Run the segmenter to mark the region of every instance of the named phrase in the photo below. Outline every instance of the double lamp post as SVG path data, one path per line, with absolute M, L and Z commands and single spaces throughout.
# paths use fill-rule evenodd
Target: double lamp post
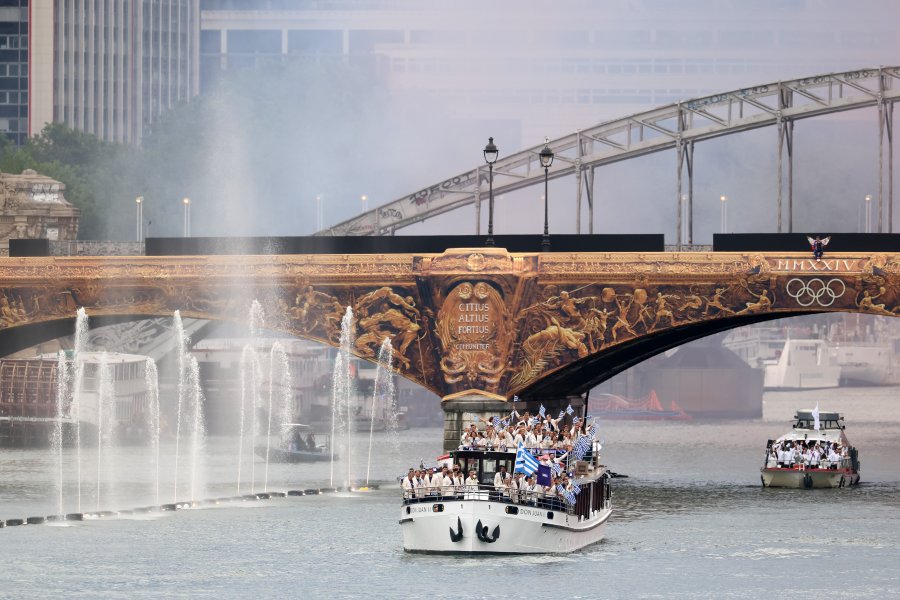
M 485 246 L 492 247 L 496 245 L 493 236 L 493 216 L 494 210 L 493 187 L 493 166 L 500 154 L 493 137 L 489 137 L 488 143 L 483 150 L 484 158 L 489 167 L 489 203 L 488 236 L 485 242 Z M 540 161 L 545 173 L 544 214 L 544 226 L 541 244 L 541 252 L 550 252 L 550 243 L 548 213 L 548 171 L 553 162 L 555 156 L 549 145 L 549 140 L 545 137 L 545 144 L 539 154 Z

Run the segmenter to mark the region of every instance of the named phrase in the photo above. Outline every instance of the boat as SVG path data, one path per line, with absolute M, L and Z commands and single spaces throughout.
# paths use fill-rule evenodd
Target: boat
M 411 498 L 406 492 L 400 511 L 404 551 L 414 553 L 479 555 L 484 554 L 542 554 L 571 552 L 600 541 L 612 510 L 610 500 L 610 472 L 599 461 L 599 444 L 595 442 L 583 461 L 572 461 L 564 466 L 573 470 L 573 481 L 581 490 L 568 501 L 559 497 L 513 492 L 511 499 L 493 486 L 495 473 L 503 466 L 512 474 L 517 452 L 463 449 L 450 452 L 449 462 L 460 466 L 463 472 L 475 471 L 479 484 L 465 485 L 444 496 L 417 495 Z
M 782 350 L 775 360 L 765 362 L 764 389 L 775 389 L 829 388 L 838 386 L 841 374 L 841 366 L 832 363 L 831 355 L 823 339 L 786 339 Z
M 850 444 L 846 436 L 843 416 L 836 412 L 819 412 L 815 410 L 802 410 L 796 413 L 791 431 L 775 440 L 770 440 L 767 446 L 765 463 L 761 470 L 762 487 L 797 488 L 839 488 L 857 485 L 860 480 L 860 463 L 857 449 Z M 795 448 L 823 448 L 827 445 L 838 445 L 839 451 L 834 453 L 826 453 L 817 461 L 807 462 L 799 457 Z
M 263 458 L 267 458 L 271 462 L 291 463 L 328 461 L 339 458 L 330 454 L 331 440 L 329 434 L 314 432 L 312 426 L 296 423 L 285 425 L 282 429 L 281 439 L 277 445 L 257 445 L 254 453 Z
M 839 342 L 834 345 L 832 351 L 834 362 L 841 367 L 840 381 L 842 385 L 888 385 L 893 369 L 896 365 L 897 360 L 892 351 L 892 346 L 887 343 Z
M 691 415 L 685 412 L 676 402 L 672 401 L 669 410 L 664 409 L 654 390 L 653 389 L 645 400 L 631 400 L 615 394 L 604 393 L 591 400 L 591 415 L 602 420 L 665 420 L 688 421 L 692 420 Z

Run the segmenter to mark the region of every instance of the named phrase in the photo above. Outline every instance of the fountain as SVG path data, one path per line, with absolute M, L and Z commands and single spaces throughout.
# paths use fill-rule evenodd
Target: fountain
M 114 437 L 115 415 L 115 398 L 112 368 L 110 364 L 108 353 L 102 352 L 98 372 L 99 379 L 97 405 L 97 464 L 96 487 L 96 510 L 100 511 L 102 495 L 102 483 L 104 479 L 104 472 L 110 476 L 106 478 L 107 482 L 107 492 L 111 490 L 113 477 L 111 475 L 113 471 L 110 464 L 112 460 L 112 454 L 111 450 Z
M 199 380 L 199 366 L 196 357 L 190 356 L 188 360 L 187 370 L 188 374 L 187 381 L 193 415 L 191 429 L 191 492 L 190 499 L 193 504 L 200 496 L 199 492 L 205 492 L 205 481 L 201 480 L 203 476 L 203 450 L 205 446 L 205 429 L 203 417 L 203 396 Z
M 81 419 L 81 391 L 84 374 L 84 359 L 83 355 L 87 347 L 88 319 L 85 309 L 81 306 L 77 311 L 76 315 L 75 336 L 73 354 L 73 362 L 74 380 L 69 392 L 72 403 L 71 412 L 74 420 L 75 430 L 76 465 L 77 487 L 77 505 L 76 510 L 79 515 L 82 511 L 81 506 L 82 476 L 80 423 Z
M 60 350 L 57 357 L 57 383 L 56 406 L 56 421 L 52 439 L 51 448 L 57 459 L 57 486 L 58 498 L 57 515 L 63 515 L 64 459 L 63 451 L 64 443 L 63 419 L 67 401 L 69 397 L 70 367 L 65 352 Z
M 178 503 L 179 453 L 181 426 L 185 398 L 188 393 L 186 359 L 188 341 L 185 334 L 181 317 L 177 309 L 174 313 L 174 322 L 176 337 L 176 347 L 178 370 L 175 449 L 173 482 L 174 480 L 173 503 Z
M 352 308 L 348 305 L 341 322 L 341 331 L 339 341 L 340 346 L 336 358 L 332 381 L 332 421 L 331 452 L 331 487 L 334 487 L 334 474 L 335 448 L 337 444 L 336 436 L 346 431 L 345 445 L 346 451 L 347 475 L 346 485 L 349 492 L 352 481 L 352 441 L 353 419 L 351 401 L 352 391 L 350 365 L 350 352 L 353 342 L 353 329 L 354 325 Z M 346 414 L 346 423 L 343 422 Z
M 159 395 L 158 372 L 156 364 L 152 358 L 148 357 L 145 364 L 145 382 L 150 398 L 150 404 L 148 414 L 149 428 L 151 436 L 151 453 L 155 456 L 154 460 L 155 476 L 155 504 L 159 506 L 160 496 L 160 408 Z
M 275 393 L 275 366 L 279 367 L 279 378 L 281 394 L 276 415 L 276 425 L 277 431 L 283 432 L 285 425 L 289 422 L 291 408 L 290 404 L 292 384 L 288 357 L 280 343 L 275 342 L 270 350 L 269 369 L 269 392 L 267 433 L 264 484 L 264 492 L 268 492 L 268 474 L 273 415 L 274 410 L 273 401 Z
M 366 478 L 366 485 L 369 486 L 375 417 L 379 407 L 386 426 L 386 430 L 393 433 L 396 442 L 397 425 L 396 406 L 394 398 L 393 369 L 392 370 L 393 349 L 390 337 L 385 337 L 380 346 L 372 399 L 370 421 L 370 431 Z
M 258 390 L 260 389 L 261 369 L 256 345 L 261 331 L 264 325 L 264 316 L 262 307 L 258 301 L 254 299 L 249 310 L 248 322 L 251 338 L 243 348 L 240 362 L 241 384 L 241 397 L 239 427 L 239 440 L 237 456 L 237 495 L 240 496 L 241 487 L 242 465 L 244 458 L 244 437 L 246 418 L 247 402 L 249 396 L 251 417 L 250 421 L 251 437 L 250 449 L 251 461 L 251 493 L 255 492 L 255 462 L 253 458 L 255 450 L 256 416 L 258 401 Z

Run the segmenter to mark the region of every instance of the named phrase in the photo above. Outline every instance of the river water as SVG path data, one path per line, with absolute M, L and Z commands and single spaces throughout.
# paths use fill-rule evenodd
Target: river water
M 900 388 L 842 389 L 841 390 L 766 393 L 763 419 L 700 421 L 689 423 L 601 422 L 604 462 L 630 477 L 614 480 L 614 511 L 604 542 L 567 556 L 462 558 L 405 554 L 402 549 L 396 485 L 368 493 L 323 495 L 234 504 L 133 518 L 118 518 L 54 525 L 15 527 L 0 530 L 0 598 L 133 598 L 152 597 L 221 598 L 271 597 L 346 598 L 747 598 L 795 596 L 806 598 L 900 598 Z M 853 490 L 763 490 L 758 480 L 765 442 L 788 430 L 794 409 L 813 407 L 818 400 L 821 411 L 839 410 L 846 415 L 848 437 L 860 450 L 863 484 Z M 54 459 L 44 450 L 14 451 L 0 451 L 0 519 L 52 514 L 55 507 Z M 423 429 L 401 432 L 399 459 L 385 435 L 376 434 L 374 477 L 386 481 L 422 459 L 431 463 L 439 452 L 440 430 Z M 116 484 L 102 490 L 105 508 L 152 504 L 153 482 L 138 450 L 122 449 L 113 462 Z M 205 478 L 209 496 L 234 495 L 234 461 L 228 458 L 234 439 L 212 439 Z M 282 490 L 327 485 L 330 473 L 328 464 L 270 466 L 269 488 Z M 173 493 L 171 483 L 162 489 L 165 503 Z M 64 510 L 75 510 L 69 498 Z

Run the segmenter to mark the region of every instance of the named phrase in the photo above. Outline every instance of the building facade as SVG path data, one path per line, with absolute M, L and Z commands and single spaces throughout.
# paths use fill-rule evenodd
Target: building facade
M 38 174 L 34 170 L 26 169 L 22 174 L 16 175 L 0 173 L 0 256 L 9 256 L 9 239 L 46 239 L 63 242 L 77 239 L 80 210 L 64 199 L 65 185 L 51 178 Z
M 529 0 L 514 3 L 448 2 L 433 0 L 331 0 L 321 1 L 293 0 L 201 0 L 201 90 L 208 90 L 225 71 L 287 60 L 343 60 L 375 68 L 395 98 L 417 103 L 446 105 L 454 119 L 515 122 L 526 145 L 623 115 L 722 91 L 811 75 L 889 64 L 900 49 L 900 38 L 893 24 L 900 12 L 886 3 L 868 2 L 850 4 L 817 0 L 738 2 L 731 0 L 618 0 L 603 2 L 576 0 L 553 6 Z
M 107 141 L 136 143 L 158 115 L 196 95 L 199 88 L 199 0 L 0 0 L 0 132 L 6 133 L 15 143 L 22 144 L 27 136 L 38 134 L 48 122 L 61 122 Z

